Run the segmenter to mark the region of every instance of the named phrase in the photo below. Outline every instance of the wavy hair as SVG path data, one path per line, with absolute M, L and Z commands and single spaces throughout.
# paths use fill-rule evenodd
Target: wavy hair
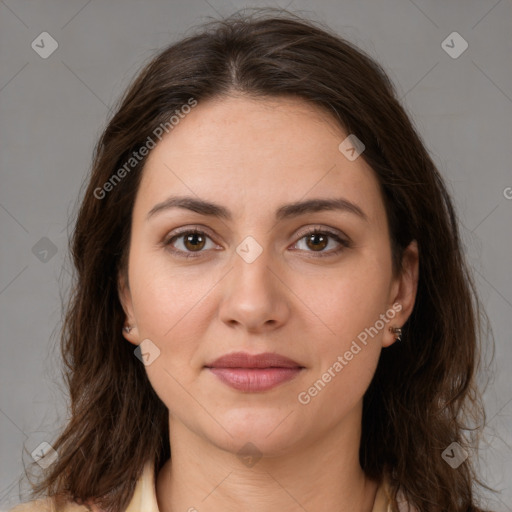
M 119 275 L 126 276 L 132 212 L 146 157 L 136 161 L 120 182 L 100 199 L 98 192 L 171 116 L 192 98 L 199 102 L 239 92 L 256 98 L 292 96 L 329 111 L 344 132 L 354 134 L 367 146 L 362 156 L 379 180 L 389 224 L 395 273 L 400 272 L 402 251 L 413 240 L 417 240 L 420 257 L 418 290 L 413 312 L 403 328 L 403 341 L 383 350 L 375 374 L 363 400 L 360 464 L 369 477 L 390 482 L 392 509 L 396 511 L 399 492 L 422 512 L 478 512 L 475 483 L 487 487 L 478 480 L 472 456 L 454 470 L 442 459 L 443 452 L 453 441 L 475 454 L 486 415 L 475 379 L 481 362 L 483 311 L 463 252 L 455 210 L 447 188 L 383 68 L 360 49 L 322 25 L 287 11 L 259 8 L 253 13 L 242 12 L 201 25 L 199 30 L 164 48 L 145 65 L 122 96 L 97 144 L 69 246 L 75 271 L 71 296 L 63 322 L 60 346 L 65 367 L 63 371 L 70 398 L 70 416 L 53 445 L 60 455 L 33 488 L 32 497 L 42 493 L 82 503 L 93 496 L 104 510 L 121 511 L 128 505 L 145 462 L 153 457 L 157 472 L 171 455 L 168 436 L 168 410 L 151 387 L 143 366 L 121 333 L 125 315 L 118 296 Z

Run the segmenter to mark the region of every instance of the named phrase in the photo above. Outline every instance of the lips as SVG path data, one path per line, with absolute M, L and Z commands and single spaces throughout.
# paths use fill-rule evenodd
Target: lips
M 268 390 L 294 378 L 305 368 L 292 359 L 273 353 L 265 353 L 253 355 L 242 352 L 233 353 L 225 355 L 206 365 L 207 368 L 225 384 L 237 390 L 247 392 L 259 392 Z
M 274 353 L 264 353 L 252 355 L 244 352 L 234 352 L 236 353 L 227 354 L 218 358 L 211 363 L 207 364 L 206 367 L 211 368 L 296 368 L 301 368 L 300 364 L 293 360 L 284 356 Z

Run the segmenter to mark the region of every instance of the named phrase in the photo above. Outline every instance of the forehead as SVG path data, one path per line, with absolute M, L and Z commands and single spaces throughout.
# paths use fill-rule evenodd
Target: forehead
M 348 136 L 329 113 L 300 99 L 290 98 L 273 98 L 257 99 L 241 96 L 237 96 L 199 102 L 152 150 L 145 165 L 135 209 L 146 214 L 156 202 L 162 201 L 172 193 L 181 193 L 230 204 L 230 209 L 253 212 L 263 204 L 269 207 L 311 196 L 334 197 L 342 196 L 359 203 L 365 203 L 368 216 L 377 218 L 384 211 L 377 179 L 373 171 L 361 157 L 350 162 L 337 147 Z

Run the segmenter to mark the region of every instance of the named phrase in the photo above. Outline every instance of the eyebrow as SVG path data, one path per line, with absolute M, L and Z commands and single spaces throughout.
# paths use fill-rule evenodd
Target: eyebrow
M 302 215 L 321 211 L 332 210 L 352 213 L 368 223 L 368 217 L 360 207 L 353 203 L 343 198 L 324 199 L 318 198 L 304 201 L 300 201 L 287 204 L 280 206 L 276 211 L 276 219 L 278 221 Z M 155 205 L 147 214 L 146 220 L 148 220 L 156 214 L 172 208 L 180 208 L 189 210 L 202 215 L 215 217 L 229 221 L 233 219 L 231 212 L 223 206 L 204 200 L 189 196 L 171 196 L 162 202 Z

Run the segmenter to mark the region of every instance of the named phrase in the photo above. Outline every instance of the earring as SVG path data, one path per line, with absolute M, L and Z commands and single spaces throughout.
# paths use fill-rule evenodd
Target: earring
M 132 327 L 130 326 L 125 326 L 123 329 L 124 332 L 129 333 L 132 329 Z
M 391 332 L 394 334 L 395 334 L 395 340 L 397 341 L 401 341 L 402 331 L 402 329 L 398 327 L 390 327 L 389 330 Z

